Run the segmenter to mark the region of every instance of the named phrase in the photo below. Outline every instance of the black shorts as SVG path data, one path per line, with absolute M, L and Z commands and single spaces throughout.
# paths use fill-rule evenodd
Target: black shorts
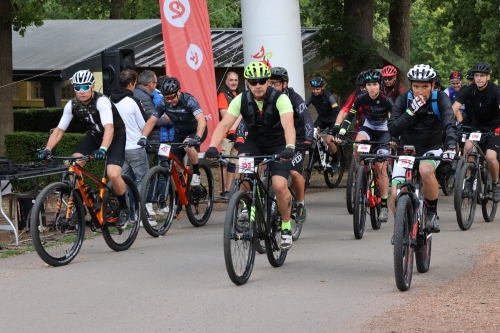
M 333 128 L 335 124 L 336 118 L 332 121 L 328 122 L 324 121 L 321 117 L 318 116 L 317 120 L 314 122 L 314 126 L 315 128 L 324 129 L 331 129 Z
M 173 143 L 182 143 L 187 138 L 193 138 L 197 135 L 196 130 L 192 132 L 187 134 L 175 132 L 174 138 L 172 142 Z M 181 161 L 183 161 L 182 160 L 186 154 L 184 148 L 177 148 L 177 147 L 171 149 L 172 154 Z M 201 138 L 201 142 L 202 144 L 205 140 L 208 132 L 206 128 Z
M 487 150 L 492 150 L 496 152 L 498 154 L 500 147 L 500 136 L 496 136 L 482 135 L 480 140 L 479 145 L 485 155 Z
M 247 138 L 244 144 L 240 150 L 238 155 L 246 154 L 251 157 L 252 156 L 257 156 L 279 154 L 285 149 L 285 144 L 281 144 L 272 146 L 263 147 L 251 139 Z M 270 168 L 271 176 L 281 176 L 287 179 L 289 178 L 291 167 L 291 160 L 286 162 L 278 163 L 272 162 L 268 164 Z
M 122 167 L 124 162 L 125 156 L 126 135 L 125 131 L 114 134 L 111 144 L 108 148 L 107 153 L 107 164 L 116 165 Z M 86 135 L 74 150 L 74 153 L 79 153 L 83 155 L 89 155 L 100 148 L 102 144 L 102 138 L 94 136 L 90 131 Z
M 291 170 L 298 171 L 296 172 L 302 173 L 303 164 L 304 160 L 305 153 L 306 152 L 296 151 L 294 156 L 291 162 Z
M 370 128 L 365 126 L 361 126 L 359 129 L 358 136 L 361 132 L 365 132 L 368 137 L 368 140 L 373 141 L 385 142 L 389 143 L 391 139 L 391 135 L 388 131 L 378 130 L 374 130 Z M 388 145 L 380 144 L 373 146 L 372 151 L 376 152 L 379 149 L 383 149 L 388 151 L 390 150 Z

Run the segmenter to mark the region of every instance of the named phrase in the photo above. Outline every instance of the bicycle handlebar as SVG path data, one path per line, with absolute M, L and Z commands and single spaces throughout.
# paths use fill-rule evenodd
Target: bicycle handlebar
M 271 162 L 275 162 L 280 163 L 280 154 L 269 155 L 255 156 L 246 156 L 228 155 L 224 155 L 220 154 L 217 160 L 211 162 L 211 164 L 216 163 L 220 163 L 226 165 L 230 164 L 229 163 L 228 159 L 233 159 L 246 158 L 248 157 L 253 158 L 258 160 L 262 159 L 261 165 L 262 164 L 267 164 Z

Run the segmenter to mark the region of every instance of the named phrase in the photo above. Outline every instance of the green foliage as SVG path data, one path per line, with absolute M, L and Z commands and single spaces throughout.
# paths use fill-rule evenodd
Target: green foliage
M 12 7 L 12 11 L 10 15 L 4 13 L 0 13 L 0 24 L 5 25 L 12 25 L 12 30 L 19 32 L 23 37 L 27 27 L 31 25 L 39 26 L 43 25 L 43 16 L 42 16 L 45 0 L 24 0 L 22 1 L 9 1 Z
M 13 113 L 14 117 L 14 131 L 37 132 L 47 133 L 58 124 L 61 118 L 63 109 L 61 108 L 31 108 L 29 109 L 15 109 Z M 72 122 L 66 132 L 71 133 L 83 133 L 87 131 L 84 125 L 79 122 Z

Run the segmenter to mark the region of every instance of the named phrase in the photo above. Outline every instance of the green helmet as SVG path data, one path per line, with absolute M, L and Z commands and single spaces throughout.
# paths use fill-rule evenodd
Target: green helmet
M 247 65 L 244 71 L 244 75 L 245 79 L 255 79 L 268 78 L 271 76 L 271 72 L 268 67 L 268 66 L 261 62 L 252 62 L 248 65 Z

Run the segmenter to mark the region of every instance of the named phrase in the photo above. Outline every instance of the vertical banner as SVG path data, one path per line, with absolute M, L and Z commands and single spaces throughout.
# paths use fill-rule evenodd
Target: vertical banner
M 265 1 L 247 0 L 241 0 L 244 59 L 245 65 L 253 61 L 260 61 L 271 67 L 283 67 L 287 69 L 289 76 L 289 84 L 300 96 L 305 97 L 301 30 L 299 0 L 269 0 Z
M 207 119 L 208 135 L 201 148 L 203 152 L 207 149 L 210 142 L 211 134 L 217 125 L 219 120 L 216 94 L 215 75 L 208 10 L 206 1 L 194 0 L 159 0 L 161 16 L 165 55 L 166 75 L 178 78 L 181 84 L 181 90 L 192 94 L 198 101 Z

